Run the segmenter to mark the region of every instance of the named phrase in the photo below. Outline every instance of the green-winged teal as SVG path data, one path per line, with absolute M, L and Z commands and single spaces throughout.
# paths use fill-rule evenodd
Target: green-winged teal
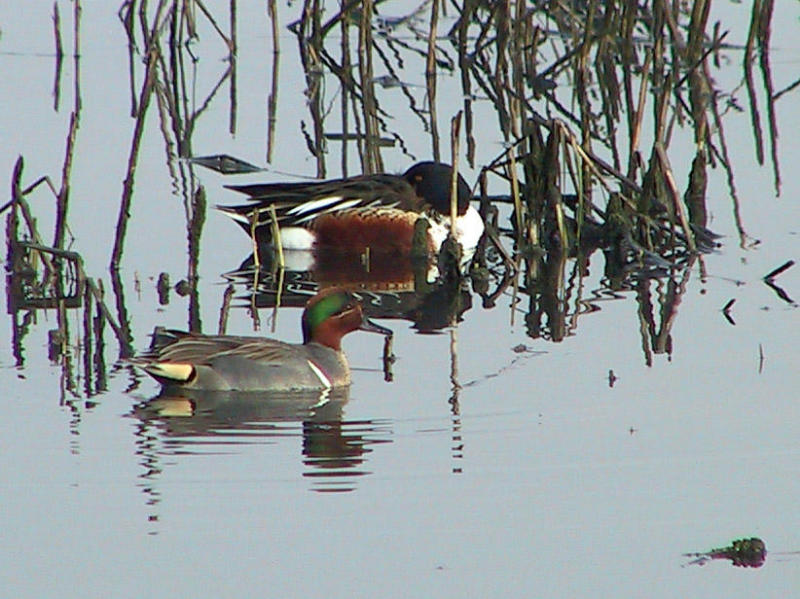
M 157 328 L 149 351 L 130 361 L 152 376 L 166 387 L 218 391 L 304 391 L 340 388 L 350 384 L 350 370 L 341 346 L 341 337 L 355 330 L 363 330 L 392 335 L 391 331 L 368 320 L 363 313 L 361 305 L 352 294 L 340 288 L 330 288 L 320 292 L 308 301 L 302 316 L 303 344 L 293 344 L 261 337 L 203 335 Z

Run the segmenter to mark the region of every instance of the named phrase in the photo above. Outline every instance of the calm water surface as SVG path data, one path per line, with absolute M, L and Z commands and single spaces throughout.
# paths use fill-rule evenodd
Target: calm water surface
M 48 359 L 48 331 L 57 328 L 55 311 L 37 311 L 17 356 L 12 349 L 11 315 L 0 335 L 0 548 L 0 597 L 254 596 L 521 597 L 792 597 L 800 587 L 800 488 L 799 317 L 800 267 L 790 268 L 776 280 L 790 300 L 783 299 L 761 279 L 787 260 L 800 260 L 800 184 L 793 174 L 800 122 L 796 90 L 777 102 L 782 189 L 777 199 L 770 167 L 756 165 L 748 113 L 730 114 L 726 123 L 745 229 L 760 244 L 740 248 L 724 173 L 710 170 L 709 208 L 724 245 L 680 275 L 683 293 L 670 327 L 670 351 L 654 352 L 644 344 L 634 291 L 603 292 L 603 256 L 595 253 L 582 280 L 583 300 L 567 323 L 570 334 L 559 344 L 527 335 L 524 304 L 513 310 L 510 290 L 489 310 L 476 298 L 458 326 L 435 335 L 416 334 L 407 321 L 385 321 L 395 330 L 393 382 L 383 381 L 380 337 L 354 334 L 343 344 L 355 369 L 350 394 L 327 401 L 204 403 L 189 418 L 190 404 L 179 398 L 156 400 L 158 385 L 118 364 L 114 336 L 106 336 L 107 390 L 97 394 L 65 392 L 64 368 Z M 70 229 L 89 276 L 105 279 L 133 129 L 126 44 L 113 2 L 83 3 L 80 73 L 83 104 L 71 185 Z M 15 160 L 25 156 L 24 186 L 45 173 L 59 181 L 76 71 L 71 59 L 65 60 L 60 110 L 53 110 L 52 4 L 28 1 L 1 6 L 0 166 L 8 190 Z M 165 162 L 165 145 L 152 111 L 143 138 L 121 275 L 135 346 L 142 349 L 154 324 L 186 328 L 188 300 L 173 293 L 167 306 L 158 303 L 155 280 L 164 271 L 175 282 L 187 276 L 185 209 Z M 263 164 L 271 40 L 263 6 L 240 7 L 237 132 L 230 135 L 228 98 L 217 98 L 198 121 L 192 142 L 195 154 L 227 153 Z M 282 6 L 280 88 L 273 169 L 314 176 L 299 124 L 307 115 L 294 37 L 283 28 L 299 9 Z M 199 317 L 207 331 L 215 330 L 226 281 L 219 275 L 236 267 L 249 253 L 249 243 L 224 216 L 209 210 L 200 248 Z M 753 535 L 764 539 L 771 554 L 760 569 L 734 568 L 726 560 L 690 567 L 684 553 L 704 551 Z M 773 77 L 779 90 L 797 79 L 797 5 L 773 24 Z M 225 69 L 224 50 L 204 22 L 196 87 L 199 103 Z M 749 15 L 742 6 L 719 3 L 735 45 L 744 43 Z M 210 204 L 234 202 L 222 176 L 197 168 Z M 421 159 L 430 156 L 429 140 L 417 120 L 406 120 L 408 150 Z M 280 311 L 274 335 L 294 342 L 300 339 L 298 308 Z M 53 231 L 52 195 L 40 189 L 29 199 L 44 231 Z M 443 108 L 460 93 L 456 77 L 442 79 L 439 100 L 444 131 L 452 115 Z M 737 86 L 740 55 L 732 52 L 716 77 L 726 90 Z M 686 155 L 674 150 L 669 158 L 683 187 L 693 154 L 688 136 Z M 497 154 L 499 138 L 486 126 L 481 133 L 478 163 Z M 231 311 L 228 331 L 246 334 L 253 324 L 245 309 Z M 396 150 L 386 150 L 386 169 L 402 172 L 412 160 Z M 655 303 L 670 291 L 665 281 L 644 283 Z M 71 4 L 61 3 L 66 46 L 71 47 Z M 70 314 L 70 329 L 80 338 L 81 318 Z M 733 326 L 721 312 L 731 298 Z M 330 169 L 340 164 L 331 145 Z M 478 172 L 461 169 L 471 183 Z

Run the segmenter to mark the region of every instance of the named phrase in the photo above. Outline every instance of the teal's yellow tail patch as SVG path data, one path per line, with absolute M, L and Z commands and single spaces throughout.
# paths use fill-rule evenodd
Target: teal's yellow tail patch
M 177 382 L 185 382 L 191 379 L 194 372 L 194 368 L 191 364 L 163 362 L 164 363 L 154 363 L 145 365 L 143 369 L 154 377 L 165 379 Z

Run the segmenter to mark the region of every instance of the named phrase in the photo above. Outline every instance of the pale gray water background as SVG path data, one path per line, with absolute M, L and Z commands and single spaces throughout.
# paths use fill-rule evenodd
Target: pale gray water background
M 634 300 L 597 301 L 600 311 L 580 315 L 574 335 L 557 344 L 527 338 L 521 312 L 510 325 L 510 296 L 488 311 L 475 304 L 457 328 L 460 415 L 451 411 L 450 334 L 418 335 L 396 320 L 394 383 L 385 383 L 380 369 L 380 337 L 355 334 L 344 346 L 356 369 L 349 402 L 342 408 L 342 434 L 363 451 L 351 468 L 327 478 L 304 456 L 302 422 L 260 422 L 210 434 L 169 435 L 152 423 L 145 430 L 133 407 L 157 394 L 157 385 L 144 378 L 133 392 L 127 369 L 111 375 L 108 391 L 90 399 L 61 397 L 61 369 L 47 358 L 47 331 L 55 326 L 55 316 L 41 313 L 24 341 L 25 366 L 15 369 L 8 325 L 0 335 L 0 597 L 187 597 L 192 596 L 325 597 L 793 597 L 800 593 L 800 558 L 776 553 L 800 550 L 800 314 L 760 280 L 777 265 L 800 256 L 800 184 L 794 171 L 800 150 L 800 104 L 796 91 L 778 102 L 783 192 L 776 199 L 770 168 L 756 166 L 748 113 L 728 115 L 726 123 L 745 229 L 761 242 L 756 248 L 740 249 L 723 172 L 710 170 L 710 227 L 725 236 L 721 250 L 703 258 L 705 277 L 695 265 L 672 330 L 673 351 L 645 364 Z M 118 2 L 83 2 L 81 80 L 83 105 L 71 190 L 70 227 L 88 275 L 106 279 L 131 134 L 126 42 L 116 15 Z M 54 113 L 51 2 L 7 2 L 0 6 L 0 172 L 9 180 L 17 155 L 25 156 L 25 183 L 45 173 L 59 180 L 72 97 L 73 62 L 66 59 L 60 111 Z M 173 295 L 168 307 L 157 306 L 154 278 L 164 270 L 175 283 L 186 273 L 185 215 L 165 166 L 165 149 L 152 110 L 140 161 L 122 272 L 136 345 L 143 348 L 154 324 L 186 327 L 186 301 Z M 261 164 L 265 153 L 266 93 L 272 50 L 263 6 L 240 6 L 238 132 L 228 134 L 228 104 L 220 97 L 197 124 L 192 143 L 196 154 L 228 153 Z M 307 118 L 293 36 L 283 29 L 275 170 L 314 175 L 297 121 Z M 221 215 L 209 211 L 201 249 L 200 305 L 207 330 L 214 331 L 224 288 L 220 276 L 248 254 L 249 240 Z M 800 77 L 800 6 L 786 1 L 773 24 L 773 74 L 778 90 Z M 707 550 L 750 535 L 762 537 L 771 553 L 762 569 L 735 568 L 723 561 L 688 567 L 684 552 Z M 225 50 L 203 29 L 197 88 L 206 91 L 224 69 Z M 715 7 L 732 30 L 728 42 L 744 44 L 749 7 L 720 1 Z M 235 201 L 220 175 L 197 169 L 213 204 Z M 299 340 L 299 310 L 286 309 L 277 321 L 277 337 Z M 428 139 L 409 118 L 406 142 L 419 159 L 429 158 Z M 477 155 L 495 156 L 499 139 L 491 134 L 494 117 L 486 116 Z M 740 80 L 739 54 L 730 51 L 731 63 L 716 76 L 728 90 Z M 669 158 L 682 188 L 694 151 L 688 143 L 685 159 L 673 149 Z M 776 280 L 795 301 L 800 297 L 800 265 Z M 245 334 L 253 325 L 243 310 L 234 310 L 227 330 Z M 391 149 L 383 154 L 389 171 L 403 171 L 412 160 Z M 584 287 L 599 289 L 603 257 L 594 255 Z M 440 108 L 459 93 L 456 77 L 440 81 Z M 41 190 L 30 201 L 43 221 L 52 197 Z M 734 327 L 723 318 L 722 307 L 734 297 Z M 294 17 L 295 8 L 282 6 L 282 26 Z M 63 2 L 62 21 L 71 24 L 70 7 Z M 607 381 L 609 368 L 620 378 L 611 389 Z M 108 364 L 117 356 L 109 336 Z M 284 178 L 271 172 L 251 180 Z M 445 132 L 451 113 L 441 109 Z M 462 166 L 470 183 L 477 174 Z M 532 351 L 513 353 L 519 343 Z

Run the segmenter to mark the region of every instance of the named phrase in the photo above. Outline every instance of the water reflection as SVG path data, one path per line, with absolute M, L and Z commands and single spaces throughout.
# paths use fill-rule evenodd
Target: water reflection
M 407 257 L 389 256 L 372 257 L 371 265 L 365 265 L 358 255 L 324 252 L 303 252 L 306 261 L 295 269 L 275 269 L 272 252 L 266 249 L 260 253 L 260 266 L 256 266 L 252 255 L 236 269 L 222 275 L 238 289 L 237 306 L 252 310 L 282 306 L 301 307 L 320 289 L 335 285 L 354 290 L 354 294 L 362 303 L 365 312 L 369 318 L 398 319 L 411 322 L 414 329 L 422 333 L 437 332 L 462 320 L 465 313 L 472 308 L 472 294 L 463 280 L 429 282 L 425 277 L 426 265 L 417 263 Z
M 135 406 L 129 415 L 140 421 L 136 431 L 137 452 L 145 469 L 143 489 L 152 504 L 157 504 L 161 495 L 157 485 L 165 469 L 164 456 L 236 454 L 243 451 L 243 446 L 258 445 L 273 445 L 286 438 L 302 438 L 300 452 L 303 465 L 302 475 L 312 481 L 312 490 L 324 492 L 342 492 L 355 490 L 357 479 L 371 473 L 366 467 L 366 459 L 374 444 L 390 442 L 392 433 L 389 422 L 368 420 L 348 421 L 343 417 L 343 409 L 349 398 L 349 388 L 332 392 L 274 394 L 222 392 L 188 393 L 164 392 Z

